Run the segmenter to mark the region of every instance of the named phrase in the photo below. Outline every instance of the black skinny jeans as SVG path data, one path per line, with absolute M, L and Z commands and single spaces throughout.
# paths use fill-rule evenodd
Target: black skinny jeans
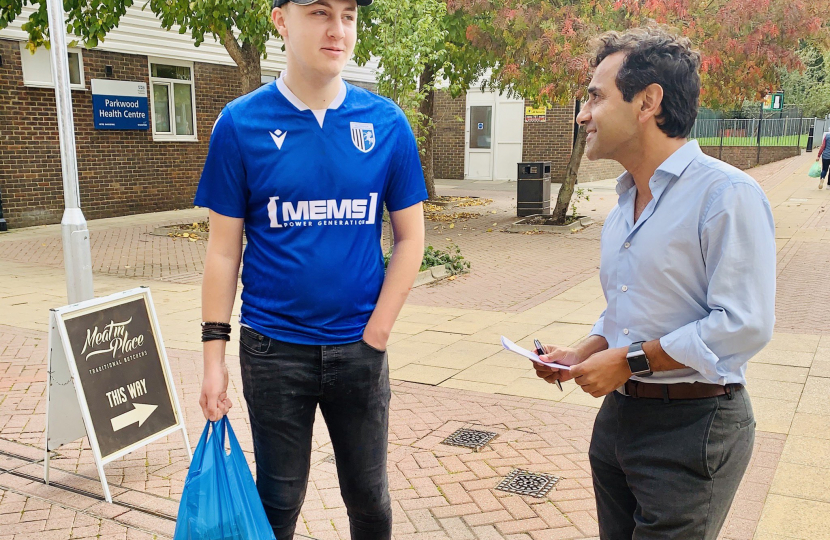
M 327 425 L 334 450 L 341 491 L 348 512 L 352 540 L 387 540 L 391 538 L 392 516 L 386 469 L 390 391 L 387 356 L 362 341 L 335 346 L 310 346 L 279 342 L 244 326 L 240 338 L 240 355 L 243 390 L 250 418 L 256 459 L 257 487 L 270 523 L 278 540 L 291 540 L 305 496 L 309 473 L 313 425 L 318 404 Z

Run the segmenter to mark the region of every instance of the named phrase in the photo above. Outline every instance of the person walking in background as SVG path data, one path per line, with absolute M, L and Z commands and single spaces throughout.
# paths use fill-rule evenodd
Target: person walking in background
M 824 189 L 825 181 L 828 175 L 828 171 L 830 168 L 830 132 L 826 132 L 823 137 L 822 142 L 817 154 L 816 161 L 817 163 L 820 159 L 822 164 L 821 169 L 821 173 L 819 183 L 819 189 Z

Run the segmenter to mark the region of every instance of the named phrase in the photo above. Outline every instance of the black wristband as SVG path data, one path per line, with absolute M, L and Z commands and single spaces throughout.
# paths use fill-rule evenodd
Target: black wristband
M 217 340 L 230 341 L 231 327 L 229 323 L 217 322 L 201 322 L 202 332 L 202 342 Z
M 203 333 L 201 339 L 202 342 L 212 341 L 217 340 L 230 341 L 230 335 L 228 334 L 206 333 Z

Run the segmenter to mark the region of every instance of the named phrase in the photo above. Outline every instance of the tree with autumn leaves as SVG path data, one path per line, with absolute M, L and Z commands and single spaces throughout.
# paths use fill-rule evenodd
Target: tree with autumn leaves
M 656 23 L 666 25 L 692 40 L 701 53 L 701 104 L 716 109 L 734 108 L 746 99 L 757 100 L 768 91 L 778 89 L 781 70 L 804 69 L 797 48 L 805 41 L 826 47 L 830 38 L 830 0 L 452 0 L 448 0 L 448 12 L 464 11 L 476 21 L 468 27 L 467 36 L 475 46 L 488 50 L 502 60 L 493 66 L 489 83 L 495 88 L 535 100 L 541 104 L 566 104 L 583 97 L 590 77 L 589 65 L 591 40 L 605 30 L 620 30 Z M 564 223 L 584 149 L 586 132 L 580 128 L 553 215 L 558 220 Z

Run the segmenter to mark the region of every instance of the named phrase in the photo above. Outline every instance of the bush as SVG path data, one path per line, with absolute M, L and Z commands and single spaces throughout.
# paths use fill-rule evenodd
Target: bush
M 451 243 L 445 251 L 437 249 L 430 245 L 425 248 L 420 270 L 420 272 L 436 266 L 445 266 L 452 275 L 468 272 L 471 264 L 461 254 L 460 248 L 456 245 Z M 384 255 L 384 262 L 386 268 L 393 252 L 391 250 Z

